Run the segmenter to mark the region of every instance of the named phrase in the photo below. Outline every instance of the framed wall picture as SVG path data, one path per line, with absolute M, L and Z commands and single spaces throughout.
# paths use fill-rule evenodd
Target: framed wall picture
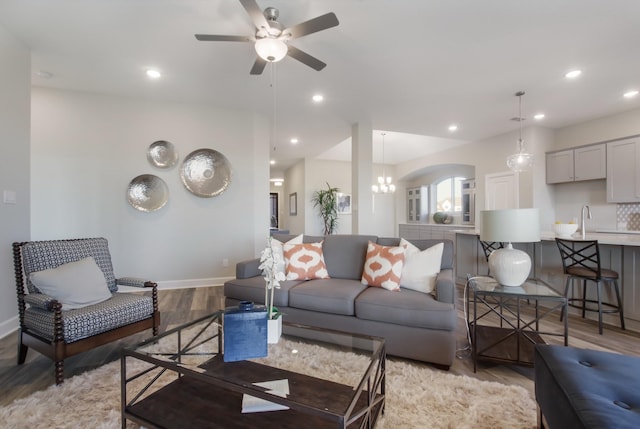
M 337 193 L 337 203 L 338 207 L 337 208 L 338 214 L 352 214 L 351 201 L 351 194 L 341 193 Z
M 292 216 L 296 216 L 297 214 L 297 193 L 294 192 L 289 195 L 289 215 Z

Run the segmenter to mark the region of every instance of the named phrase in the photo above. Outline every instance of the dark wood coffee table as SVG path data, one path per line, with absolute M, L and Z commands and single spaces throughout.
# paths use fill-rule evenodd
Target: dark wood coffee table
M 295 371 L 270 365 L 262 359 L 224 363 L 222 353 L 223 329 L 223 311 L 210 315 L 166 332 L 134 346 L 123 349 L 121 361 L 122 381 L 122 428 L 128 419 L 148 428 L 299 428 L 303 427 L 324 428 L 372 428 L 385 407 L 385 339 L 284 323 L 284 334 L 279 344 L 269 346 L 270 354 L 291 340 L 305 341 L 324 347 L 362 354 L 368 356 L 358 368 L 358 383 L 342 384 L 318 377 L 312 365 L 296 365 Z M 243 394 L 288 407 L 287 410 L 251 413 L 241 413 Z M 254 384 L 259 381 L 288 379 L 289 395 L 280 396 Z M 301 348 L 300 353 L 310 353 Z M 302 355 L 299 361 L 306 361 Z

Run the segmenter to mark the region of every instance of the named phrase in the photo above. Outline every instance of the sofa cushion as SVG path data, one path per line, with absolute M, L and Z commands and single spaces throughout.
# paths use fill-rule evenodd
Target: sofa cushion
M 382 246 L 370 241 L 369 240 L 361 283 L 365 285 L 384 288 L 391 291 L 395 291 L 399 290 L 405 255 L 406 248 L 402 246 Z
M 74 309 L 62 312 L 63 338 L 68 343 L 92 336 L 148 318 L 153 314 L 153 300 L 151 296 L 132 293 L 114 293 L 110 299 L 78 309 Z M 37 333 L 49 340 L 53 340 L 54 330 L 54 312 L 34 307 L 29 307 L 25 310 L 24 323 L 29 330 Z
M 400 282 L 401 287 L 414 290 L 425 293 L 430 293 L 434 291 L 438 273 L 440 273 L 440 269 L 444 244 L 439 243 L 423 251 L 403 238 L 400 243 L 405 249 L 405 259 Z
M 224 293 L 225 297 L 242 301 L 244 300 L 256 303 L 264 304 L 265 294 L 265 279 L 261 276 L 241 279 L 235 279 L 225 282 L 224 287 Z M 274 306 L 289 306 L 289 290 L 294 286 L 302 282 L 300 281 L 280 281 L 280 288 L 276 288 L 274 292 Z
M 330 279 L 309 281 L 301 283 L 290 289 L 289 294 L 289 306 L 302 309 L 351 316 L 355 314 L 354 309 L 354 300 L 367 286 L 362 285 L 359 280 L 339 279 L 334 278 Z
M 283 246 L 286 270 L 286 276 L 287 280 L 300 280 L 323 279 L 329 278 L 324 260 L 322 242 L 318 243 L 290 244 L 286 243 Z
M 355 301 L 355 314 L 358 318 L 415 327 L 451 331 L 456 330 L 457 316 L 454 305 L 438 301 L 431 295 L 407 289 L 402 289 L 396 293 L 390 293 L 383 289 L 370 287 L 359 295 Z
M 303 242 L 303 235 L 301 234 L 285 242 L 284 243 L 276 239 L 269 240 L 273 253 L 273 257 L 276 262 L 275 273 L 281 273 L 285 274 L 285 260 L 283 248 L 283 244 L 299 244 Z M 268 247 L 264 250 L 267 251 Z
M 324 241 L 324 255 L 328 273 L 331 278 L 351 279 L 360 281 L 362 277 L 363 269 L 367 251 L 367 246 L 369 241 L 377 242 L 377 237 L 368 235 L 328 235 Z
M 421 250 L 424 250 L 438 243 L 444 243 L 441 265 L 441 269 L 453 269 L 454 263 L 454 255 L 453 242 L 448 239 L 410 239 L 409 241 Z M 380 237 L 377 241 L 378 244 L 389 246 L 395 246 L 399 245 L 401 239 L 394 237 Z
M 108 246 L 108 241 L 104 238 L 88 238 L 90 239 L 33 241 L 27 243 L 22 247 L 24 266 L 24 272 L 27 277 L 27 285 L 29 292 L 34 293 L 39 292 L 29 279 L 29 274 L 33 272 L 56 267 L 65 263 L 76 261 L 92 255 L 104 275 L 108 286 L 111 292 L 116 292 L 118 288 L 113 270 L 111 258 Z

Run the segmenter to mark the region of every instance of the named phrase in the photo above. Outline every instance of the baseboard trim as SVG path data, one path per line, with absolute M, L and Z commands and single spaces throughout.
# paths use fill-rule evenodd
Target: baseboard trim
M 0 339 L 5 337 L 13 333 L 18 330 L 19 324 L 19 320 L 17 315 L 9 319 L 0 323 Z
M 158 289 L 161 290 L 179 289 L 188 288 L 195 288 L 217 286 L 222 286 L 225 282 L 233 279 L 235 277 L 218 277 L 214 278 L 194 279 L 180 280 L 158 281 Z

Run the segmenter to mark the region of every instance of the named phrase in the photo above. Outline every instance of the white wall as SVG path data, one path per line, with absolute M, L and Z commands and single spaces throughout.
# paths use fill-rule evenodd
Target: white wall
M 291 234 L 299 235 L 305 233 L 305 213 L 306 213 L 304 201 L 305 201 L 305 161 L 303 160 L 296 164 L 285 172 L 285 229 L 289 230 Z M 296 215 L 290 215 L 291 211 L 291 194 L 295 193 L 297 202 L 296 209 Z
M 556 150 L 583 145 L 600 142 L 632 136 L 640 134 L 640 108 L 617 114 L 591 120 L 565 127 L 556 131 L 554 149 Z
M 30 52 L 27 47 L 14 38 L 0 26 L 0 56 L 2 63 L 0 71 L 0 252 L 0 337 L 5 336 L 17 326 L 17 300 L 12 258 L 12 242 L 30 240 L 29 223 L 30 199 L 29 174 L 30 68 Z M 3 204 L 4 191 L 13 191 L 16 195 L 16 204 Z
M 288 216 L 288 201 L 286 208 L 287 212 L 286 225 L 292 234 L 323 235 L 323 225 L 317 208 L 310 202 L 315 191 L 327 188 L 327 181 L 331 187 L 337 187 L 341 192 L 353 194 L 351 179 L 351 162 L 346 162 L 309 159 L 299 162 L 285 172 L 285 183 L 287 198 L 290 193 L 297 192 L 298 216 Z M 372 207 L 368 208 L 373 218 L 372 224 L 373 231 L 358 232 L 362 234 L 371 234 L 381 236 L 397 236 L 397 226 L 395 220 L 395 208 L 400 192 L 394 194 L 382 195 L 374 195 Z M 340 214 L 336 234 L 352 234 L 352 225 L 351 214 Z M 382 173 L 382 165 L 373 165 L 373 171 L 376 176 Z M 387 165 L 387 172 L 392 173 Z
M 116 276 L 136 275 L 169 284 L 211 283 L 235 275 L 235 262 L 253 257 L 264 247 L 269 227 L 269 182 L 268 147 L 257 142 L 266 129 L 265 123 L 248 112 L 231 111 L 201 105 L 155 102 L 78 92 L 33 88 L 32 103 L 32 196 L 31 229 L 33 239 L 46 239 L 103 236 L 109 240 Z M 229 188 L 219 196 L 205 199 L 191 194 L 182 184 L 179 172 L 183 158 L 198 148 L 210 148 L 222 152 L 232 164 L 233 176 Z M 136 175 L 156 174 L 167 183 L 170 195 L 168 204 L 156 212 L 139 212 L 127 203 L 127 185 Z M 178 165 L 170 169 L 157 169 L 146 160 L 147 147 L 156 140 L 168 140 L 176 146 L 180 156 Z M 229 259 L 228 267 L 223 267 L 223 259 Z

